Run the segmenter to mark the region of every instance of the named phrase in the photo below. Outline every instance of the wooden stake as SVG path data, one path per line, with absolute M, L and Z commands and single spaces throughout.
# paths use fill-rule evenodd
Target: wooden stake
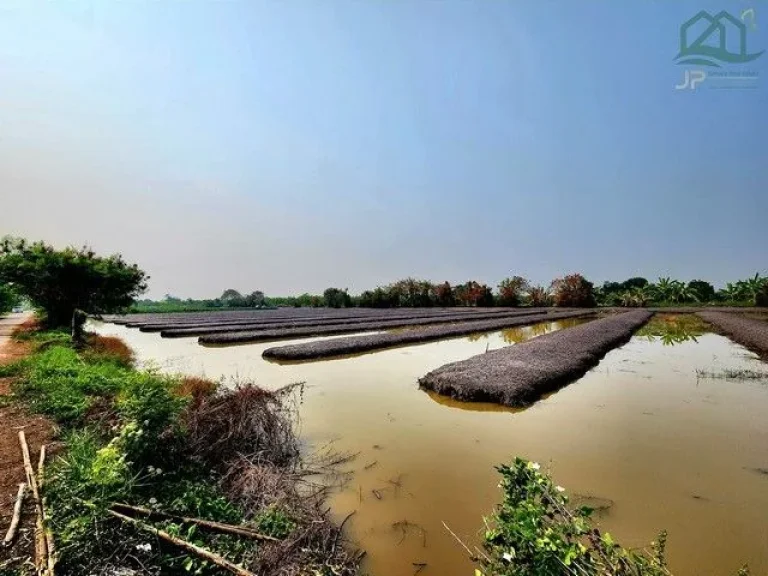
M 209 561 L 218 566 L 225 569 L 238 576 L 256 576 L 255 574 L 241 567 L 230 562 L 221 556 L 204 548 L 198 546 L 154 527 L 140 520 L 122 514 L 111 509 L 106 511 L 113 516 L 119 519 L 129 523 L 144 531 L 154 535 L 161 539 L 171 543 L 199 557 Z
M 26 492 L 27 484 L 22 482 L 19 485 L 17 496 L 13 511 L 13 514 L 9 528 L 3 541 L 3 546 L 10 546 L 15 538 L 21 514 L 23 502 Z
M 42 445 L 40 451 L 37 474 L 38 491 L 42 491 L 44 480 L 44 470 L 46 454 L 46 445 Z
M 18 434 L 21 447 L 25 471 L 28 483 L 32 492 L 36 510 L 35 545 L 35 565 L 38 574 L 44 574 L 48 572 L 48 553 L 45 535 L 44 516 L 42 503 L 39 492 L 34 470 L 32 466 L 28 447 L 24 431 L 22 429 Z
M 279 543 L 280 539 L 270 536 L 262 534 L 250 528 L 243 526 L 239 526 L 213 521 L 191 517 L 179 516 L 163 512 L 151 510 L 146 508 L 120 503 L 114 503 L 112 506 L 147 516 L 174 520 L 184 523 L 191 523 L 210 530 L 238 535 L 258 540 L 275 541 Z

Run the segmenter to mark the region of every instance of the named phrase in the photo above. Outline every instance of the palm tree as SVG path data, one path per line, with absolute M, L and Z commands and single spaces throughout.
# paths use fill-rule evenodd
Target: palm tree
M 654 299 L 660 301 L 671 301 L 674 293 L 674 281 L 667 277 L 660 277 L 657 283 L 652 287 L 655 297 Z

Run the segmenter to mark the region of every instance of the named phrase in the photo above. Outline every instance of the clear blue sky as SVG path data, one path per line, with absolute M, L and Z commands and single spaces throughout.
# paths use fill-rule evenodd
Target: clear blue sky
M 151 295 L 214 296 L 229 287 L 278 294 L 319 291 L 330 285 L 360 290 L 408 275 L 455 282 L 473 278 L 493 284 L 516 273 L 543 284 L 564 273 L 580 271 L 596 282 L 638 275 L 712 279 L 716 284 L 768 270 L 768 53 L 746 66 L 761 75 L 754 90 L 675 90 L 684 69 L 675 64 L 680 24 L 700 10 L 739 12 L 754 5 L 757 28 L 748 32 L 749 52 L 768 49 L 768 2 L 760 1 L 441 1 L 340 1 L 55 3 L 0 1 L 0 232 L 124 253 L 151 273 Z

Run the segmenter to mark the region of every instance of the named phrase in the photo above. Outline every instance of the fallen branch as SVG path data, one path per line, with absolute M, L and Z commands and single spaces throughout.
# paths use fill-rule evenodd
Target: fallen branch
M 255 574 L 227 560 L 221 556 L 215 553 L 184 540 L 152 526 L 140 520 L 120 513 L 110 509 L 106 511 L 111 515 L 123 521 L 131 524 L 143 531 L 154 535 L 161 539 L 173 544 L 180 548 L 212 563 L 238 576 L 256 576 Z
M 260 533 L 250 528 L 192 517 L 180 516 L 122 503 L 113 503 L 112 506 L 118 508 L 131 511 L 140 514 L 148 516 L 173 520 L 184 523 L 190 523 L 214 531 L 232 534 L 246 537 L 257 540 L 270 541 L 280 541 L 280 539 Z
M 11 522 L 3 542 L 4 547 L 10 546 L 15 538 L 20 518 L 23 502 L 26 493 L 27 483 L 20 483 L 13 511 Z
M 35 566 L 38 574 L 44 574 L 48 572 L 48 553 L 45 535 L 44 516 L 42 503 L 34 470 L 32 466 L 29 450 L 24 431 L 22 429 L 18 434 L 21 447 L 25 471 L 27 477 L 27 481 L 31 489 L 36 510 L 35 543 Z

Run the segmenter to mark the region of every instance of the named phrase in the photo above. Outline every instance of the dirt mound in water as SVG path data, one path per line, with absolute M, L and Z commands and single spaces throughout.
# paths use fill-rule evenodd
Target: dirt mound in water
M 717 312 L 701 312 L 697 315 L 716 327 L 732 340 L 759 354 L 763 359 L 768 360 L 768 323 L 764 320 L 754 319 L 731 313 Z
M 492 402 L 510 406 L 525 406 L 534 402 L 547 393 L 558 389 L 587 372 L 611 349 L 628 341 L 635 330 L 641 326 L 653 315 L 648 310 L 636 310 L 601 319 L 582 325 L 542 336 L 527 342 L 476 356 L 466 360 L 445 365 L 427 374 L 419 380 L 421 387 L 459 400 Z

